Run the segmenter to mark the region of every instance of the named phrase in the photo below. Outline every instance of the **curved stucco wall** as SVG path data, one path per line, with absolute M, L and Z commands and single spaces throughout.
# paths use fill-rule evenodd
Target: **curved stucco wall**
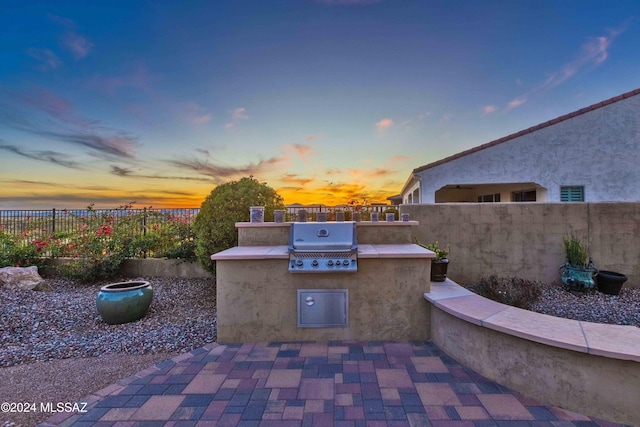
M 585 201 L 640 201 L 640 186 L 635 185 L 640 179 L 640 95 L 636 95 L 533 132 L 430 168 L 418 173 L 421 178 L 421 203 L 435 203 L 435 191 L 448 184 L 474 184 L 535 182 L 548 190 L 547 201 L 560 201 L 560 185 L 585 185 Z

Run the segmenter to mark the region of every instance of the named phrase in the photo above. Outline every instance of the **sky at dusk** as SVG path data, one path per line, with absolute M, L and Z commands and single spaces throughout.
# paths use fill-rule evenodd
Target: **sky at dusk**
M 288 203 L 322 203 L 333 205 L 356 200 L 381 201 L 400 192 L 412 169 L 640 87 L 640 1 L 542 0 L 521 1 L 339 0 L 94 1 L 1 1 L 0 9 L 0 209 L 82 208 L 93 202 L 98 207 L 114 207 L 134 201 L 139 206 L 196 208 L 216 185 L 251 175 L 276 189 Z

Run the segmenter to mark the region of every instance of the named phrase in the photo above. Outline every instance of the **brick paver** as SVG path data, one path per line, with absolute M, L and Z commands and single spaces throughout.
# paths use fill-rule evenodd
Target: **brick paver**
M 573 427 L 586 425 L 608 427 L 621 426 L 547 405 L 529 397 L 520 395 L 492 382 L 452 360 L 431 343 L 353 342 L 270 343 L 233 345 L 211 344 L 157 365 L 99 391 L 83 400 L 89 402 L 87 414 L 56 414 L 41 426 L 205 426 L 310 427 L 314 426 L 385 427 L 392 426 L 405 427 L 428 426 L 436 427 L 543 426 Z

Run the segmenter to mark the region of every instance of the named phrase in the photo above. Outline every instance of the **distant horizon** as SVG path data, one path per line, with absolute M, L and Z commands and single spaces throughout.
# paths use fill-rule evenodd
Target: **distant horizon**
M 82 209 L 92 203 L 103 209 L 135 202 L 138 207 L 197 208 L 217 185 L 251 175 L 278 191 L 286 203 L 341 205 L 352 201 L 388 204 L 387 198 L 398 194 L 414 169 L 640 87 L 640 24 L 640 3 L 632 0 L 564 2 L 546 0 L 527 2 L 461 0 L 455 4 L 382 0 L 309 0 L 154 2 L 40 2 L 25 0 L 4 8 L 1 14 L 3 65 L 0 69 L 0 209 Z
M 59 211 L 87 211 L 89 206 L 97 210 L 114 210 L 124 206 L 129 206 L 131 203 L 124 203 L 114 206 L 100 206 L 89 204 L 83 207 L 55 207 L 27 208 L 4 208 L 0 207 L 0 211 L 4 212 L 19 211 L 33 211 L 50 212 L 54 210 Z M 197 210 L 201 209 L 201 205 L 197 206 L 157 206 L 132 204 L 130 208 L 139 210 L 144 208 L 162 210 Z M 313 203 L 309 204 L 289 203 L 285 203 L 285 208 L 320 207 L 332 208 L 341 207 L 348 207 L 350 203 L 342 203 L 333 205 Z M 359 206 L 395 206 L 388 201 L 386 202 L 377 202 L 362 204 Z M 354 206 L 356 206 L 360 203 L 355 203 Z

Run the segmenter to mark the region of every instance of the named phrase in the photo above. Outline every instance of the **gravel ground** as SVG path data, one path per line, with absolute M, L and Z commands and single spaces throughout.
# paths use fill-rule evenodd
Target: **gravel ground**
M 575 295 L 567 291 L 560 285 L 545 285 L 541 298 L 531 307 L 532 311 L 570 319 L 599 323 L 640 326 L 640 288 L 629 288 L 626 283 L 618 296 L 608 295 L 594 290 L 583 295 Z
M 80 286 L 63 279 L 48 279 L 54 292 L 37 292 L 0 288 L 0 402 L 49 402 L 76 402 L 96 391 L 159 362 L 216 340 L 216 308 L 214 279 L 147 278 L 154 289 L 154 299 L 147 315 L 139 321 L 122 325 L 108 325 L 102 321 L 95 307 L 95 298 L 100 285 Z M 0 414 L 0 426 L 32 426 L 47 419 L 49 414 L 36 413 Z
M 570 293 L 562 284 L 541 284 L 542 293 L 539 299 L 529 309 L 536 312 L 569 319 L 599 323 L 640 326 L 640 288 L 631 288 L 626 282 L 619 295 L 610 295 L 602 293 L 594 289 L 584 293 Z M 475 284 L 460 284 L 473 292 Z

